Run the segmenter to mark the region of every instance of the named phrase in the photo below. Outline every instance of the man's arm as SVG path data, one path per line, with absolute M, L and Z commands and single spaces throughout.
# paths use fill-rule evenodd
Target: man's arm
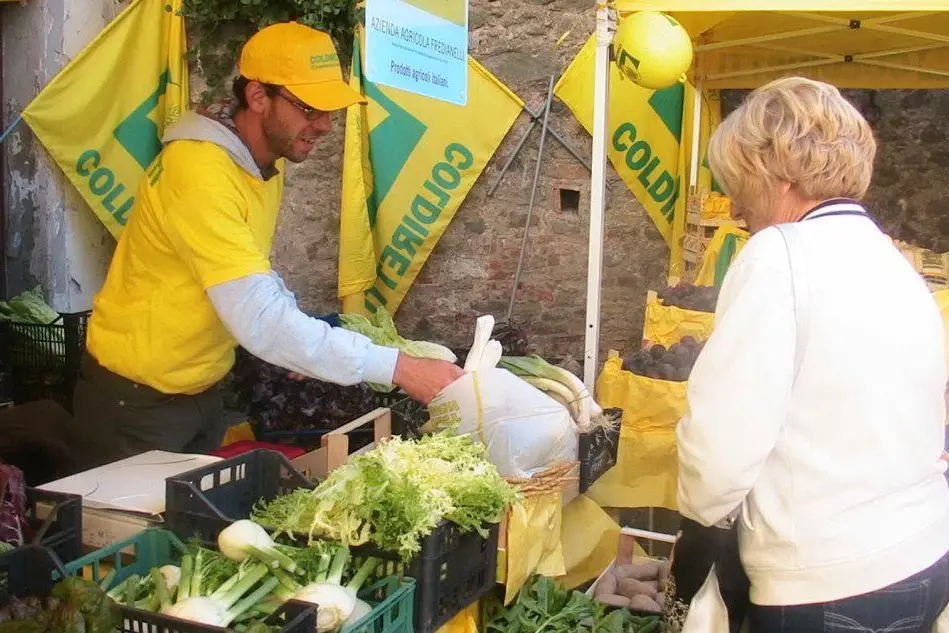
M 244 218 L 243 203 L 223 187 L 209 191 L 203 183 L 197 182 L 176 189 L 174 199 L 166 201 L 167 212 L 163 224 L 169 242 L 205 289 L 219 316 L 241 345 L 263 359 L 295 372 L 342 384 L 354 384 L 362 381 L 397 385 L 418 401 L 427 404 L 444 388 L 463 374 L 462 368 L 449 362 L 401 355 L 397 350 L 374 345 L 368 338 L 309 317 L 298 309 L 293 296 L 271 269 L 268 258 L 260 250 Z
M 792 381 L 796 332 L 793 300 L 788 269 L 760 258 L 745 257 L 736 262 L 729 271 L 720 295 L 715 328 L 690 375 L 688 391 L 690 413 L 679 424 L 676 431 L 679 457 L 678 502 L 683 515 L 707 526 L 717 524 L 733 512 L 750 492 L 775 445 L 786 418 Z M 760 234 L 757 244 L 745 246 L 782 254 L 784 246 L 779 234 Z
M 399 354 L 398 350 L 373 344 L 367 337 L 341 328 L 333 328 L 323 321 L 308 316 L 298 309 L 294 297 L 275 273 L 251 275 L 210 287 L 207 292 L 222 322 L 242 346 L 256 356 L 270 363 L 310 377 L 345 385 L 368 382 L 392 385 Z

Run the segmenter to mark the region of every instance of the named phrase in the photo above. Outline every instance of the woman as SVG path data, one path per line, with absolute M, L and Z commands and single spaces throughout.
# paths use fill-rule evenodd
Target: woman
M 949 600 L 949 493 L 942 456 L 947 372 L 942 318 L 925 284 L 859 203 L 869 187 L 876 147 L 869 125 L 833 86 L 801 78 L 785 78 L 756 90 L 721 124 L 709 143 L 709 161 L 714 174 L 753 235 L 726 274 L 716 312 L 716 328 L 691 373 L 688 392 L 690 413 L 678 426 L 679 504 L 682 515 L 704 526 L 720 525 L 737 513 L 741 561 L 750 581 L 749 621 L 752 633 L 843 631 L 929 632 Z

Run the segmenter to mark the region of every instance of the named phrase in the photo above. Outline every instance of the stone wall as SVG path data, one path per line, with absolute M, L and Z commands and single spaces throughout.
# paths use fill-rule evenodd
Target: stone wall
M 523 114 L 447 230 L 395 316 L 398 327 L 409 336 L 426 337 L 464 348 L 470 345 L 476 317 L 489 312 L 500 318 L 506 314 L 520 251 L 540 137 L 538 125 L 492 197 L 486 195 L 530 120 Z M 523 329 L 534 348 L 543 355 L 583 358 L 589 213 L 589 171 L 548 134 L 513 320 Z M 472 0 L 470 14 L 470 53 L 536 111 L 541 113 L 552 73 L 561 74 L 593 30 L 593 6 L 588 2 L 561 0 L 542 2 Z M 289 180 L 287 205 L 281 223 L 273 260 L 308 309 L 335 310 L 342 133 L 343 119 L 338 118 L 335 135 L 324 141 L 311 160 L 292 170 Z M 611 171 L 604 260 L 602 308 L 602 348 L 623 347 L 641 335 L 645 294 L 663 280 L 670 252 L 650 219 L 623 183 Z M 552 127 L 589 161 L 592 141 L 570 112 L 555 99 L 549 121 Z M 571 193 L 564 194 L 563 206 L 557 187 L 580 192 L 577 208 Z M 556 41 L 570 31 L 558 48 Z
M 60 312 L 76 312 L 90 309 L 94 295 L 102 286 L 115 242 L 24 122 L 20 122 L 0 148 L 4 173 L 4 209 L 7 214 L 4 250 L 7 293 L 12 296 L 40 284 L 51 306 Z M 2 49 L 0 55 L 3 82 L 0 127 L 5 128 L 62 69 L 76 55 L 121 11 L 122 5 L 112 0 L 38 0 L 24 3 L 2 3 Z
M 463 348 L 470 342 L 476 316 L 489 312 L 500 318 L 506 314 L 519 254 L 538 149 L 538 125 L 492 198 L 487 193 L 529 122 L 526 115 L 519 120 L 447 230 L 395 317 L 405 335 L 437 340 Z M 589 171 L 548 135 L 514 317 L 537 352 L 550 357 L 583 356 L 589 207 Z M 881 114 L 875 126 L 880 144 L 877 173 L 868 203 L 892 235 L 923 246 L 949 250 L 949 155 L 946 133 L 949 91 L 879 91 L 874 98 Z M 551 73 L 562 74 L 593 29 L 593 5 L 581 0 L 527 1 L 471 0 L 470 53 L 530 105 L 535 112 L 541 112 Z M 336 310 L 339 192 L 343 119 L 339 117 L 334 135 L 324 141 L 312 160 L 292 170 L 275 252 L 274 261 L 308 309 Z M 603 278 L 601 352 L 639 342 L 646 292 L 663 284 L 670 252 L 644 210 L 610 168 Z M 549 122 L 582 155 L 590 157 L 591 141 L 571 113 L 555 98 Z M 870 92 L 847 92 L 862 109 L 869 104 Z M 557 188 L 580 191 L 578 208 L 571 207 L 570 193 L 562 200 Z M 733 104 L 743 93 L 731 90 L 725 102 Z M 558 38 L 570 32 L 558 47 Z

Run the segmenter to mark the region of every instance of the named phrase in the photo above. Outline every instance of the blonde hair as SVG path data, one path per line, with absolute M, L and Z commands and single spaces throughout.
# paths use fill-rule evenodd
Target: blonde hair
M 824 200 L 837 197 L 846 197 L 859 200 L 865 195 L 870 183 L 876 151 L 876 143 L 869 125 L 860 113 L 832 85 L 799 77 L 790 77 L 771 82 L 753 91 L 740 106 L 723 121 L 710 139 L 708 154 L 710 166 L 723 190 L 739 207 L 752 208 L 770 203 L 776 187 L 781 182 L 790 183 L 805 200 Z

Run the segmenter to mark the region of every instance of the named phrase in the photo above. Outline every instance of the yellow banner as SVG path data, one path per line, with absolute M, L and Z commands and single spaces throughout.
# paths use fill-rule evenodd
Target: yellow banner
M 345 312 L 369 314 L 382 305 L 393 315 L 438 241 L 465 198 L 521 112 L 523 102 L 469 56 L 469 100 L 467 106 L 459 106 L 371 83 L 362 74 L 363 35 L 360 31 L 354 53 L 351 84 L 367 97 L 368 106 L 353 106 L 347 113 L 342 197 L 339 278 L 339 292 Z
M 621 74 L 615 64 L 611 64 L 609 117 L 608 122 L 608 156 L 616 171 L 645 208 L 671 249 L 670 276 L 681 274 L 681 245 L 684 234 L 691 151 L 695 90 L 690 84 L 678 84 L 664 90 L 652 90 L 640 87 Z M 589 133 L 593 134 L 593 112 L 595 57 L 595 34 L 587 41 L 555 87 L 555 94 L 571 111 Z M 703 96 L 701 151 L 703 156 L 713 121 L 717 121 L 718 114 L 710 114 L 709 105 L 715 113 L 720 113 L 717 94 Z M 699 185 L 710 186 L 711 176 L 706 166 L 699 174 Z M 680 141 L 686 149 L 680 157 Z
M 161 148 L 160 138 L 165 127 L 179 118 L 189 99 L 184 19 L 178 15 L 181 0 L 134 0 L 89 46 L 57 75 L 21 115 L 104 225 L 117 238 L 125 225 L 140 180 Z

